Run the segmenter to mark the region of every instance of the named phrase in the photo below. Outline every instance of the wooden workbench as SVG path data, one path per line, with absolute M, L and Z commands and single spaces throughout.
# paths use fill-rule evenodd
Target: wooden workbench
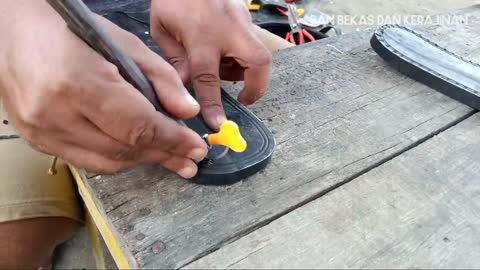
M 192 184 L 173 175 L 158 166 L 142 166 L 114 176 L 96 176 L 74 170 L 85 202 L 120 268 L 291 268 L 385 267 L 406 268 L 469 268 L 480 267 L 480 116 L 474 110 L 400 74 L 384 63 L 369 47 L 370 33 L 358 33 L 329 39 L 279 52 L 274 57 L 273 79 L 267 95 L 251 109 L 274 132 L 278 145 L 271 164 L 262 172 L 240 183 L 226 187 L 209 187 Z M 436 25 L 418 28 L 425 35 L 461 55 L 480 62 L 480 5 L 457 13 L 471 16 L 467 25 Z M 228 90 L 235 94 L 239 89 L 239 85 L 229 85 Z

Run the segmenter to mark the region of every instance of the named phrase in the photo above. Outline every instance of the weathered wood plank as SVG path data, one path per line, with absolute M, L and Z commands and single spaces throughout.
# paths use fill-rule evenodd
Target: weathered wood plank
M 480 113 L 472 117 L 432 139 L 309 204 L 302 207 L 237 241 L 188 266 L 193 269 L 232 268 L 239 269 L 258 268 L 319 268 L 336 269 L 340 268 L 425 269 L 480 269 Z
M 473 110 L 401 75 L 387 66 L 368 46 L 369 34 L 341 37 L 283 51 L 275 55 L 273 77 L 267 96 L 251 109 L 275 132 L 278 145 L 272 164 L 263 172 L 245 181 L 229 187 L 205 187 L 192 184 L 178 178 L 157 166 L 142 166 L 118 175 L 91 178 L 87 182 L 87 186 L 126 245 L 128 255 L 134 257 L 139 266 L 149 268 L 178 268 L 261 226 L 333 188 L 351 179 L 368 168 L 373 167 L 472 114 Z M 474 44 L 480 44 L 480 26 L 466 25 L 464 30 L 454 34 L 448 25 L 431 27 L 426 30 L 449 34 L 441 37 L 440 44 L 449 44 L 459 53 L 467 55 L 475 49 Z M 478 8 L 468 11 L 480 18 Z M 461 44 L 468 39 L 472 45 Z

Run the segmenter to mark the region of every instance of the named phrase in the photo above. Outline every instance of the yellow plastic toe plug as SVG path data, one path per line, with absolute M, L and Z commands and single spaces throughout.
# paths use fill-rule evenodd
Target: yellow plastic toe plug
M 247 147 L 247 143 L 241 134 L 238 126 L 234 121 L 227 120 L 222 124 L 218 133 L 208 135 L 208 143 L 211 145 L 222 145 L 228 147 L 236 152 L 244 152 Z

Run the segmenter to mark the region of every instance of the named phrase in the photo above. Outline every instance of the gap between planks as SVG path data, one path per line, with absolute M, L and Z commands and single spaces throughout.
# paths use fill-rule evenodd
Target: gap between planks
M 475 269 L 478 264 L 478 225 L 480 220 L 478 200 L 480 190 L 474 187 L 479 175 L 478 152 L 477 124 L 480 119 L 480 114 L 476 114 L 397 158 L 324 197 L 292 213 L 207 257 L 187 266 L 187 268 L 228 268 L 232 266 L 237 269 L 254 268 L 317 268 L 321 265 L 328 268 L 376 268 L 400 264 L 402 268 L 458 268 Z M 278 258 L 284 252 L 286 257 Z
M 242 238 L 259 229 L 268 225 L 272 222 L 316 200 L 345 185 L 359 177 L 394 159 L 403 154 L 423 144 L 432 138 L 456 126 L 460 123 L 464 121 L 478 113 L 478 111 L 474 110 L 473 111 L 437 130 L 422 138 L 408 146 L 384 158 L 347 178 L 343 181 L 338 183 L 307 199 L 264 221 L 244 230 L 244 231 L 237 234 L 235 236 L 220 243 L 211 249 L 201 254 L 196 258 L 189 262 L 179 267 L 179 269 L 187 267 L 195 262 L 225 246 Z M 323 175 L 311 180 L 311 181 L 323 177 Z M 343 167 L 351 165 L 352 164 L 348 164 Z M 324 175 L 331 173 L 329 172 Z

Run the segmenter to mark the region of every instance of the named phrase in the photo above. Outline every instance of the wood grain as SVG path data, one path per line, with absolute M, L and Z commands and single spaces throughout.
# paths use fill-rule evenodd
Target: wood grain
M 321 198 L 281 218 L 187 267 L 193 269 L 231 268 L 240 269 L 278 268 L 329 269 L 349 268 L 414 269 L 480 269 L 480 135 L 480 113 L 472 117 L 412 150 L 407 152 Z
M 368 46 L 370 34 L 364 33 L 325 40 L 280 52 L 274 56 L 273 78 L 267 95 L 252 109 L 275 134 L 278 144 L 272 163 L 266 170 L 247 180 L 229 187 L 208 187 L 195 185 L 180 179 L 157 166 L 142 166 L 114 176 L 96 176 L 88 180 L 86 184 L 125 245 L 127 254 L 135 258 L 138 266 L 146 268 L 179 268 L 223 246 L 305 204 L 428 139 L 473 114 L 473 110 L 401 75 L 387 66 Z M 457 32 L 451 32 L 456 26 L 431 26 L 423 30 L 430 36 L 462 55 L 468 55 L 475 51 L 480 43 L 480 28 L 478 24 L 466 26 Z M 479 17 L 478 7 L 465 12 Z M 228 89 L 236 94 L 241 85 L 234 85 Z

